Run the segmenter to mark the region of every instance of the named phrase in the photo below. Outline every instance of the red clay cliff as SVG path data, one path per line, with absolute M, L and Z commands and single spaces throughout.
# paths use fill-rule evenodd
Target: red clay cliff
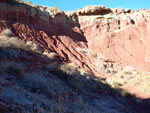
M 150 71 L 150 37 L 149 39 L 150 33 L 150 11 L 146 10 L 132 11 L 128 9 L 113 9 L 107 8 L 103 6 L 90 6 L 80 9 L 76 11 L 68 12 L 64 12 L 56 8 L 43 7 L 34 5 L 28 5 L 24 4 L 16 5 L 4 4 L 0 4 L 0 32 L 7 28 L 11 29 L 14 33 L 14 34 L 22 39 L 27 40 L 33 41 L 45 50 L 55 52 L 59 56 L 61 61 L 68 62 L 72 62 L 83 68 L 96 74 L 98 74 L 98 70 L 96 68 L 94 55 L 98 55 L 101 54 L 105 56 L 104 59 L 107 61 L 119 63 L 122 66 L 132 66 L 135 68 L 142 70 Z

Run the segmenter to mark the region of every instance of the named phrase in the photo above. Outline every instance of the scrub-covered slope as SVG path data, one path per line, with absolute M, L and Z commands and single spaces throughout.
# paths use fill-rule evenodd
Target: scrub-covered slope
M 89 6 L 73 11 L 65 12 L 56 7 L 52 8 L 44 6 L 39 6 L 25 3 L 6 0 L 2 0 L 0 3 L 0 79 L 0 109 L 6 112 L 16 112 L 13 110 L 18 110 L 17 112 L 41 112 L 46 113 L 50 112 L 79 113 L 95 113 L 104 112 L 109 113 L 113 112 L 118 113 L 125 112 L 129 113 L 137 110 L 141 113 L 147 112 L 149 100 L 143 101 L 135 98 L 134 101 L 127 100 L 123 97 L 114 95 L 115 92 L 122 92 L 121 88 L 126 90 L 123 93 L 124 96 L 132 96 L 127 92 L 129 90 L 138 97 L 146 98 L 150 97 L 149 77 L 150 65 L 150 59 L 149 30 L 150 14 L 149 10 L 142 10 L 132 11 L 128 9 L 112 9 L 102 6 Z M 115 91 L 108 87 L 107 82 Z M 99 77 L 94 79 L 92 76 Z
M 97 79 L 91 76 L 87 73 L 80 69 L 79 67 L 72 64 L 61 64 L 56 57 L 56 54 L 52 53 L 49 53 L 45 51 L 42 53 L 41 49 L 34 43 L 28 41 L 26 42 L 16 37 L 14 37 L 11 31 L 7 29 L 1 33 L 0 38 L 0 113 L 99 113 L 104 112 L 109 113 L 113 112 L 118 113 L 122 113 L 126 112 L 128 113 L 132 111 L 136 111 L 132 105 L 133 101 L 126 100 L 126 98 L 115 94 L 108 86 Z

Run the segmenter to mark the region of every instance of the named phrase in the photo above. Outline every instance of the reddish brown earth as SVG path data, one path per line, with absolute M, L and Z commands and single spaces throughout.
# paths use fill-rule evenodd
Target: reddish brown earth
M 149 46 L 150 41 L 149 37 L 150 33 L 149 27 L 150 19 L 150 11 L 146 10 L 133 11 L 121 9 L 111 9 L 104 7 L 100 6 L 94 7 L 87 7 L 84 9 L 78 10 L 74 12 L 59 12 L 52 14 L 52 11 L 45 7 L 35 6 L 31 6 L 23 4 L 19 6 L 13 5 L 0 4 L 0 32 L 4 29 L 9 28 L 18 36 L 23 39 L 28 40 L 34 41 L 40 46 L 45 49 L 54 52 L 61 57 L 60 59 L 66 62 L 73 62 L 79 66 L 83 67 L 87 70 L 91 71 L 98 75 L 98 71 L 95 66 L 93 59 L 90 54 L 84 53 L 79 51 L 79 49 L 86 49 L 92 53 L 97 54 L 101 53 L 105 55 L 106 60 L 120 63 L 123 66 L 132 66 L 138 69 L 149 71 L 150 69 L 150 44 Z
M 61 23 L 59 23 L 56 18 L 48 17 L 44 17 L 46 18 L 45 20 L 41 18 L 44 18 L 39 9 L 35 8 L 31 8 L 30 6 L 23 5 L 23 7 L 14 6 L 10 6 L 6 11 L 5 5 L 1 4 L 0 21 L 0 31 L 5 30 L 3 29 L 9 28 L 18 36 L 23 39 L 28 40 L 34 41 L 35 42 L 40 46 L 45 49 L 55 52 L 60 56 L 61 56 L 61 60 L 68 62 L 70 61 L 75 63 L 79 65 L 80 66 L 90 69 L 87 65 L 86 62 L 88 62 L 88 58 L 85 56 L 76 51 L 76 48 L 87 48 L 87 42 L 81 30 L 75 25 L 70 22 L 69 25 L 64 25 L 66 24 L 62 22 L 64 21 L 60 19 Z M 31 9 L 36 9 L 34 10 L 36 11 L 32 12 L 34 16 L 29 15 Z M 63 19 L 65 15 L 64 14 L 60 14 L 61 18 Z M 58 17 L 59 19 L 59 14 Z
M 59 60 L 67 63 L 72 62 L 85 69 L 92 72 L 97 76 L 106 77 L 98 68 L 96 64 L 97 62 L 95 55 L 97 56 L 101 54 L 105 56 L 105 61 L 115 63 L 122 67 L 127 66 L 131 66 L 137 69 L 146 71 L 150 71 L 150 44 L 149 46 L 150 40 L 149 38 L 150 34 L 150 10 L 139 10 L 135 11 L 120 9 L 112 9 L 101 6 L 91 6 L 80 9 L 76 11 L 68 12 L 64 12 L 57 9 L 52 9 L 47 7 L 43 7 L 34 5 L 18 4 L 20 5 L 0 3 L 0 32 L 7 28 L 11 29 L 16 36 L 27 41 L 29 40 L 34 42 L 42 48 L 49 51 L 54 52 L 60 57 Z M 32 69 L 36 68 L 42 69 L 46 63 L 46 61 L 39 58 L 34 56 L 31 58 L 32 62 L 38 62 L 43 65 L 41 67 L 36 64 L 32 63 L 26 67 L 32 67 Z M 142 94 L 132 88 L 131 88 L 131 92 Z M 142 110 L 146 104 L 144 103 L 140 109 Z M 20 62 L 23 60 L 17 58 Z M 138 108 L 135 104 L 134 107 Z M 144 111 L 148 111 L 147 109 Z
M 111 20 L 111 22 L 105 21 L 107 22 L 103 22 L 103 20 L 94 22 L 91 24 L 86 23 L 85 25 L 84 21 L 81 25 L 82 27 L 82 31 L 86 34 L 84 34 L 88 42 L 88 46 L 90 50 L 96 53 L 100 53 L 105 54 L 105 55 L 109 60 L 119 62 L 123 65 L 126 66 L 131 66 L 144 70 L 150 70 L 150 50 L 149 52 L 150 46 L 149 47 L 150 39 L 149 41 L 150 31 L 149 29 L 150 25 L 150 11 L 144 10 L 139 10 L 141 11 L 137 11 L 127 14 L 119 14 L 123 17 L 116 16 L 117 20 Z

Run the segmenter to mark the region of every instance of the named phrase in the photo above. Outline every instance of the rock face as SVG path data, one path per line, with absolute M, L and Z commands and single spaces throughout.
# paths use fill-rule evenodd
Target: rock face
M 150 31 L 149 29 L 150 25 L 150 11 L 146 10 L 139 10 L 141 11 L 136 11 L 129 13 L 123 13 L 116 15 L 116 13 L 103 16 L 100 20 L 99 18 L 101 17 L 96 17 L 95 16 L 94 21 L 83 22 L 84 19 L 81 20 L 80 24 L 86 38 L 88 42 L 88 46 L 90 50 L 97 54 L 99 53 L 104 54 L 107 59 L 111 61 L 119 62 L 123 65 L 127 65 L 135 67 L 142 70 L 150 70 L 150 51 L 149 53 L 150 45 L 149 47 L 150 39 L 149 41 Z
M 82 9 L 80 9 L 76 12 L 78 12 L 78 15 L 84 16 L 91 15 L 102 15 L 107 14 L 113 11 L 111 9 L 104 6 L 87 6 Z
M 150 44 L 149 46 L 150 40 L 149 38 L 150 34 L 150 10 L 143 10 L 135 11 L 120 9 L 113 9 L 107 8 L 103 6 L 91 6 L 80 9 L 76 11 L 68 12 L 64 12 L 56 8 L 52 8 L 44 7 L 33 5 L 28 5 L 21 3 L 16 5 L 6 4 L 0 3 L 0 32 L 7 28 L 11 29 L 16 35 L 25 40 L 33 41 L 41 47 L 46 50 L 54 52 L 60 56 L 60 60 L 67 62 L 74 62 L 75 64 L 95 73 L 98 74 L 98 71 L 95 66 L 94 62 L 95 62 L 92 54 L 101 54 L 105 55 L 105 59 L 108 61 L 116 62 L 123 66 L 132 66 L 138 69 L 150 71 Z M 87 50 L 85 51 L 81 50 Z
M 0 31 L 2 31 L 7 28 L 11 29 L 16 35 L 25 40 L 28 40 L 33 41 L 43 48 L 43 49 L 55 52 L 57 54 L 61 56 L 60 60 L 67 62 L 71 61 L 79 65 L 79 66 L 83 66 L 87 60 L 88 62 L 88 58 L 86 59 L 83 58 L 85 56 L 77 52 L 76 48 L 87 48 L 87 42 L 81 30 L 79 29 L 78 24 L 72 21 L 65 15 L 63 11 L 61 11 L 57 8 L 51 8 L 36 6 L 32 6 L 32 7 L 28 5 L 19 3 L 21 4 L 20 5 L 0 4 L 1 5 L 0 12 L 0 20 L 1 18 L 0 25 Z M 90 70 L 90 68 L 89 67 L 85 65 L 85 69 L 86 68 Z

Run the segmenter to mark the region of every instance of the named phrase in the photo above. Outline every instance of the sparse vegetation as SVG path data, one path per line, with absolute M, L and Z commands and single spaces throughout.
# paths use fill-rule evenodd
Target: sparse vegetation
M 124 72 L 125 75 L 131 75 L 133 73 L 129 72 Z
M 50 10 L 50 15 L 51 13 L 52 17 L 56 17 L 57 14 L 60 14 L 65 13 L 58 7 L 48 7 L 48 10 Z
M 136 88 L 140 90 L 140 92 L 144 93 L 145 94 L 150 94 L 150 76 L 148 75 L 140 75 L 142 74 L 138 75 L 133 78 L 129 81 L 128 80 L 128 84 L 132 84 L 131 85 L 136 87 Z
M 86 71 L 72 63 L 66 64 L 60 64 L 57 62 L 50 60 L 49 64 L 45 65 L 43 69 L 35 70 L 33 71 L 31 67 L 25 67 L 24 63 L 23 65 L 20 69 L 19 65 L 14 65 L 13 63 L 9 62 L 9 64 L 5 66 L 3 70 L 6 70 L 6 72 L 9 76 L 11 75 L 15 75 L 15 79 L 17 80 L 17 84 L 24 90 L 30 94 L 30 93 L 36 97 L 37 95 L 41 95 L 45 98 L 47 103 L 42 104 L 41 103 L 40 108 L 41 113 L 42 111 L 45 107 L 46 106 L 47 111 L 65 113 L 69 111 L 73 111 L 79 113 L 83 112 L 88 113 L 94 113 L 98 110 L 99 111 L 97 107 L 93 107 L 85 98 L 94 98 L 96 97 L 92 95 L 98 95 L 99 93 L 106 94 L 111 91 L 110 87 L 107 84 L 103 83 L 98 79 L 91 76 L 92 74 Z M 13 33 L 8 29 L 7 30 L 1 33 L 0 40 L 0 47 L 5 48 L 11 48 L 20 49 L 31 52 L 37 52 L 38 47 L 35 43 L 35 45 L 30 41 L 26 42 L 18 38 L 14 37 Z M 129 97 L 131 96 L 129 92 L 125 90 L 120 90 L 120 87 L 127 81 L 121 80 L 121 82 L 116 82 L 112 81 L 113 87 L 115 91 L 123 96 Z M 102 64 L 102 68 L 106 68 L 109 72 L 111 65 L 109 64 L 110 63 L 105 61 L 103 55 L 100 55 L 95 58 L 96 62 L 98 60 Z M 132 71 L 127 70 L 123 72 L 122 73 L 120 77 L 121 79 L 128 78 L 128 79 L 133 77 L 130 76 L 134 74 L 133 73 Z M 45 56 L 49 59 L 53 59 L 57 56 L 55 55 L 57 54 L 46 51 L 44 52 L 38 52 Z M 10 96 L 11 98 L 17 102 L 18 100 L 11 95 Z M 27 68 L 26 69 L 26 71 L 23 75 L 22 72 L 23 68 Z M 3 53 L 6 52 L 2 49 L 0 52 Z M 73 99 L 73 102 L 70 102 L 70 98 Z M 43 100 L 38 99 L 41 101 L 35 101 L 38 103 Z M 72 110 L 71 108 L 67 106 L 72 106 L 73 108 Z M 34 110 L 38 108 L 39 108 L 39 107 L 34 107 Z M 125 78 L 123 74 L 127 76 Z M 18 78 L 23 78 L 21 79 L 16 79 Z M 1 56 L 0 56 L 1 59 L 3 57 Z M 31 71 L 27 71 L 29 69 Z M 98 104 L 95 105 L 99 106 Z M 26 98 L 25 95 L 24 98 Z M 16 44 L 19 43 L 18 45 Z M 44 58 L 46 57 L 41 57 Z
M 13 37 L 14 36 L 12 31 L 10 29 L 6 29 L 2 31 L 1 34 L 2 36 Z
M 17 103 L 22 106 L 22 103 L 28 103 L 24 105 L 28 105 L 29 103 L 30 107 L 23 107 L 24 111 L 26 112 L 30 110 L 37 111 L 37 110 L 43 113 L 43 110 L 46 110 L 46 112 L 57 112 L 64 113 L 68 112 L 83 113 L 94 113 L 98 111 L 106 111 L 107 113 L 107 109 L 103 110 L 99 109 L 101 108 L 101 104 L 98 104 L 93 101 L 95 99 L 98 101 L 103 101 L 103 100 L 97 98 L 99 98 L 99 94 L 103 94 L 107 97 L 107 92 L 111 91 L 108 85 L 100 82 L 97 78 L 92 77 L 91 74 L 85 71 L 81 68 L 72 63 L 68 64 L 60 64 L 57 62 L 52 62 L 48 64 L 46 64 L 44 69 L 34 70 L 33 71 L 31 67 L 27 67 L 26 66 L 25 64 L 21 64 L 21 69 L 26 68 L 26 73 L 22 77 L 23 79 L 15 79 L 17 80 L 15 85 L 12 85 L 13 88 L 17 85 L 19 86 L 16 86 L 22 89 L 17 89 L 17 93 L 13 90 L 8 91 L 10 92 L 8 98 L 6 95 L 5 100 L 12 98 L 11 99 Z M 22 70 L 21 73 L 18 69 L 19 64 L 16 65 L 11 62 L 10 62 L 6 65 L 4 65 L 8 72 L 9 76 L 14 74 L 16 78 L 19 76 L 17 75 L 22 75 Z M 33 101 L 35 105 L 34 107 L 30 104 L 32 100 Z M 128 93 L 121 94 L 128 97 Z M 58 71 L 58 73 L 53 73 L 53 70 Z M 23 94 L 18 93 L 20 91 L 24 92 Z M 29 73 L 27 70 L 30 69 L 32 70 Z M 97 105 L 95 106 L 91 105 L 93 104 Z M 7 75 L 6 78 L 8 78 Z M 17 94 L 17 96 L 13 96 L 16 95 Z
M 94 54 L 94 52 L 91 56 L 96 59 L 97 59 L 97 54 Z
M 79 75 L 80 73 L 78 70 L 78 66 L 74 65 L 76 64 L 71 63 L 69 64 L 61 64 L 59 68 L 62 72 L 67 74 L 68 75 Z
M 28 4 L 32 4 L 32 2 L 30 1 L 25 2 Z
M 149 81 L 150 79 L 149 75 L 145 75 L 140 73 L 138 73 L 138 71 L 134 69 L 133 68 L 128 66 L 129 67 L 126 67 L 121 71 L 116 74 L 117 75 L 111 78 L 109 78 L 106 80 L 108 84 L 110 84 L 111 87 L 117 89 L 119 89 L 124 86 L 131 86 L 128 88 L 132 87 L 139 91 L 141 93 L 146 94 L 150 94 L 150 86 Z M 130 91 L 123 90 L 119 90 L 122 91 L 120 92 L 128 96 L 129 95 L 130 95 L 132 94 L 128 92 Z
M 35 5 L 28 5 L 33 3 L 29 1 L 19 7 L 26 6 L 22 8 L 25 10 L 20 14 L 26 13 L 26 10 L 29 10 L 29 16 L 32 16 L 31 21 L 39 22 L 41 26 L 48 26 L 42 22 L 52 22 L 52 26 L 49 28 L 57 28 L 53 31 L 44 29 L 44 28 L 31 25 L 26 24 L 26 25 L 22 22 L 20 27 L 19 17 L 16 18 L 18 23 L 13 24 L 6 21 L 5 27 L 9 26 L 13 29 L 14 33 L 17 26 L 16 35 L 24 37 L 28 40 L 33 40 L 36 42 L 30 41 L 25 41 L 20 37 L 16 37 L 10 29 L 5 29 L 0 35 L 0 112 L 15 113 L 122 113 L 126 112 L 127 113 L 132 112 L 133 107 L 132 109 L 128 104 L 124 97 L 121 96 L 129 97 L 132 96 L 128 90 L 122 90 L 121 88 L 126 85 L 133 86 L 139 89 L 142 93 L 150 94 L 150 77 L 143 75 L 139 75 L 137 71 L 131 68 L 128 68 L 121 71 L 115 68 L 116 65 L 102 54 L 93 53 L 88 49 L 86 47 L 86 41 L 82 40 L 78 43 L 77 40 L 73 40 L 73 41 L 77 42 L 76 47 L 80 47 L 80 43 L 82 49 L 76 50 L 74 48 L 70 49 L 71 46 L 68 47 L 65 41 L 69 40 L 69 42 L 74 38 L 70 36 L 80 36 L 84 35 L 80 29 L 76 28 L 77 24 L 82 22 L 82 18 L 88 15 L 77 14 L 80 13 L 88 13 L 86 12 L 73 12 L 72 17 L 73 18 L 77 19 L 75 23 L 62 11 L 57 7 L 51 8 Z M 84 67 L 89 66 L 93 72 L 88 72 L 82 68 L 72 63 L 61 63 L 54 58 L 58 58 L 57 54 L 63 55 L 71 61 L 67 62 L 73 61 L 72 58 L 75 58 L 77 64 L 81 63 Z M 64 30 L 61 33 L 54 36 L 57 31 L 59 31 L 59 27 L 56 26 L 59 25 L 63 22 L 67 22 L 71 23 L 71 27 L 69 27 L 68 23 Z M 16 5 L 19 0 L 6 0 L 8 4 L 6 5 L 11 7 L 14 12 L 12 4 Z M 94 77 L 92 73 L 97 73 L 104 74 L 110 78 L 103 78 L 103 79 Z M 97 14 L 92 18 L 101 18 L 97 12 L 100 9 L 94 9 Z M 69 33 L 66 39 L 60 40 L 65 37 L 65 32 L 70 28 Z M 38 46 L 37 44 L 41 45 L 44 49 L 48 49 L 56 52 L 45 51 Z M 52 45 L 48 45 L 52 43 L 57 46 L 62 48 L 57 49 Z M 141 104 L 141 100 L 137 100 L 137 104 Z M 108 40 L 104 40 L 104 42 L 113 42 Z M 102 27 L 99 25 L 97 26 L 93 25 L 97 28 Z M 108 30 L 104 25 L 104 31 Z M 76 56 L 73 52 L 74 51 L 78 53 Z M 34 18 L 35 15 L 37 15 L 38 19 Z M 33 39 L 35 35 L 38 38 Z M 72 52 L 69 56 L 68 52 Z M 50 36 L 53 38 L 49 40 Z M 117 50 L 115 54 L 119 53 Z M 89 24 L 88 20 L 85 21 Z M 33 29 L 35 27 L 38 29 Z M 50 43 L 47 45 L 48 41 Z M 51 50 L 54 48 L 56 50 Z M 58 45 L 61 43 L 61 46 Z M 64 50 L 67 49 L 67 52 Z M 120 24 L 120 20 L 118 23 Z M 118 95 L 118 93 L 122 95 Z M 87 28 L 84 29 L 88 30 Z M 111 46 L 115 47 L 114 45 Z M 88 60 L 85 62 L 83 61 Z
M 40 52 L 40 48 L 37 46 L 38 45 L 30 41 L 25 42 L 25 41 L 16 37 L 14 37 L 14 34 L 10 31 L 12 30 L 7 29 L 5 30 L 1 33 L 0 40 L 0 47 L 5 47 L 10 48 L 8 47 L 12 48 L 23 49 L 21 50 L 32 51 L 40 53 L 38 52 Z
M 121 95 L 127 97 L 132 97 L 133 95 L 127 90 L 121 90 L 120 88 Z
M 44 51 L 42 54 L 46 56 L 50 59 L 52 59 L 56 58 L 57 54 L 56 56 L 56 53 L 47 51 Z
M 114 68 L 115 64 L 113 64 L 110 62 L 106 60 L 105 59 L 105 55 L 99 54 L 94 54 L 94 56 L 93 56 L 95 59 L 95 65 L 98 72 L 103 73 L 106 75 L 111 75 L 116 72 L 114 71 L 117 69 Z

